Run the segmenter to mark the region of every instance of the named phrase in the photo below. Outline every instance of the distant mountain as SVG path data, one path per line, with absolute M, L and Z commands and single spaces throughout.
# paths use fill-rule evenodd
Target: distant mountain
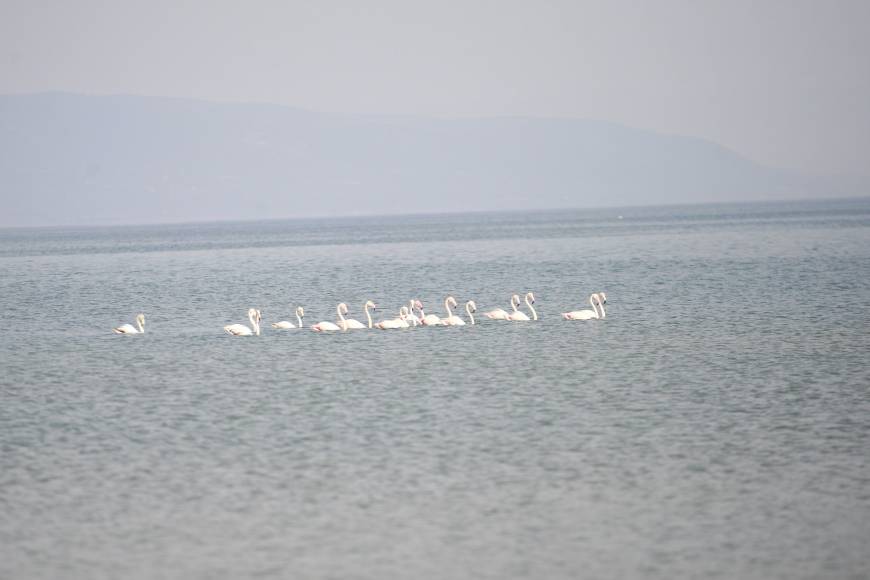
M 462 120 L 315 113 L 282 106 L 254 104 L 220 104 L 196 100 L 125 96 L 98 97 L 64 94 L 0 95 L 0 226 L 121 223 L 301 217 L 305 216 L 632 205 L 853 195 L 868 193 L 867 183 L 859 179 L 819 178 L 762 166 L 707 140 L 641 131 L 606 122 L 563 119 L 497 118 Z

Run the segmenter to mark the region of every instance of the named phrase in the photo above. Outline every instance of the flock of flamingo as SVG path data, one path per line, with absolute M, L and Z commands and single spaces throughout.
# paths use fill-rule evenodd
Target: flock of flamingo
M 464 326 L 467 322 L 461 317 L 454 314 L 452 308 L 458 308 L 458 304 L 454 296 L 448 296 L 444 303 L 447 316 L 443 318 L 433 314 L 425 314 L 422 302 L 412 298 L 407 305 L 400 308 L 397 317 L 374 323 L 370 310 L 377 310 L 376 304 L 370 300 L 364 304 L 364 312 L 367 319 L 367 324 L 354 319 L 346 318 L 349 309 L 345 303 L 339 303 L 336 308 L 337 322 L 323 321 L 309 327 L 314 331 L 320 332 L 333 331 L 344 331 L 356 329 L 405 329 L 418 326 Z M 511 295 L 511 313 L 500 308 L 483 313 L 487 319 L 518 322 L 538 320 L 538 315 L 534 307 L 535 299 L 532 291 L 524 295 L 524 301 L 532 317 L 519 309 L 522 302 L 518 294 Z M 566 320 L 592 320 L 605 318 L 606 296 L 604 292 L 590 294 L 589 302 L 593 309 L 585 309 L 562 313 L 562 318 Z M 233 324 L 222 327 L 224 331 L 233 336 L 243 336 L 260 335 L 261 314 L 259 309 L 251 308 L 247 312 L 251 327 L 241 324 Z M 128 323 L 112 329 L 116 334 L 144 334 L 145 314 L 137 314 L 136 319 L 137 326 Z M 287 321 L 276 322 L 271 325 L 274 329 L 286 329 L 303 328 L 304 309 L 300 306 L 295 309 L 297 324 Z M 475 324 L 474 313 L 478 310 L 473 299 L 465 303 L 465 311 L 471 325 Z

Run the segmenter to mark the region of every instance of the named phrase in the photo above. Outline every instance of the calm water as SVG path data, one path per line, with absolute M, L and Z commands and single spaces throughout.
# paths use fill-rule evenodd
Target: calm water
M 867 578 L 870 572 L 870 199 L 819 203 L 704 206 L 564 212 L 82 229 L 0 230 L 0 578 L 238 578 L 251 576 L 309 578 Z M 481 311 L 506 306 L 510 293 L 535 290 L 541 321 L 515 324 L 485 320 L 473 327 L 321 334 L 267 328 L 301 303 L 308 323 L 334 319 L 335 303 L 346 300 L 359 320 L 363 301 L 373 298 L 389 316 L 412 296 L 439 314 L 446 294 L 476 301 Z M 607 291 L 608 315 L 605 321 L 564 322 L 558 313 L 583 306 L 590 291 Z M 261 337 L 233 338 L 221 332 L 253 306 L 262 309 L 265 329 Z M 142 312 L 148 317 L 145 336 L 115 336 L 109 330 Z

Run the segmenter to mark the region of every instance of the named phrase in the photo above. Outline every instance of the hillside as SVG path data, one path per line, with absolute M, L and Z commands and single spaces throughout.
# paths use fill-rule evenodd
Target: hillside
M 716 144 L 695 138 L 662 135 L 605 122 L 561 119 L 499 118 L 465 120 L 326 114 L 273 105 L 225 104 L 183 99 L 123 96 L 97 97 L 64 94 L 0 95 L 0 226 L 27 225 L 125 223 L 229 219 L 255 219 L 330 215 L 633 205 L 864 194 L 858 182 L 808 177 L 762 166 Z

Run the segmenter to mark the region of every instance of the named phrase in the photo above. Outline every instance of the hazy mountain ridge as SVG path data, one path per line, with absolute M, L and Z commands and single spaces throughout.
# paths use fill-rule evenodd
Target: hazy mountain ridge
M 760 165 L 714 143 L 696 138 L 662 135 L 605 122 L 562 119 L 500 118 L 457 120 L 316 113 L 277 105 L 216 103 L 172 98 L 122 96 L 98 97 L 64 94 L 0 96 L 0 225 L 80 224 L 275 218 L 319 215 L 571 207 L 817 197 L 867 194 L 866 183 L 860 179 L 809 177 Z

